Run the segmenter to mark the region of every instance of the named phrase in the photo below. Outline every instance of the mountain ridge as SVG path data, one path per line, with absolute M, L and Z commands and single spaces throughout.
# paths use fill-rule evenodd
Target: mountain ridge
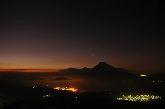
M 126 77 L 135 77 L 135 74 L 132 73 L 120 68 L 121 69 L 111 66 L 113 65 L 108 64 L 105 62 L 99 62 L 98 64 L 91 68 L 86 67 L 78 69 L 79 68 L 70 68 L 62 70 L 60 71 L 61 75 L 62 73 L 68 75 L 77 76 L 81 75 L 79 76 L 86 76 L 101 77 L 121 77 L 119 78 Z

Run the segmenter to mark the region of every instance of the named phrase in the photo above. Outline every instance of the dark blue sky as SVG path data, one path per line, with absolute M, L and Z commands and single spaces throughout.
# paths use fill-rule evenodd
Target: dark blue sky
M 164 54 L 165 56 L 164 19 L 164 5 L 157 0 L 151 0 L 150 2 L 130 1 L 124 1 L 124 2 L 115 0 L 94 2 L 84 1 L 79 1 L 75 2 L 67 1 L 54 2 L 48 1 L 33 2 L 27 1 L 18 2 L 14 1 L 11 2 L 7 1 L 1 3 L 0 10 L 1 15 L 0 20 L 0 68 L 51 68 L 55 69 L 69 67 L 77 67 L 92 66 L 101 61 L 105 61 L 117 67 L 123 67 L 135 71 L 157 72 L 164 71 L 165 59 Z

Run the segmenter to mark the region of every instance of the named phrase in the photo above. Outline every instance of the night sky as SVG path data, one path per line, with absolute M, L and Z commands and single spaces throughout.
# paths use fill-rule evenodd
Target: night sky
M 165 17 L 164 12 L 164 5 L 157 0 L 152 0 L 149 2 L 142 2 L 134 0 L 126 1 L 127 0 L 121 1 L 113 0 L 93 2 L 85 1 L 86 0 L 74 2 L 67 0 L 68 1 L 59 0 L 62 2 L 51 2 L 48 0 L 37 2 L 23 1 L 19 2 L 6 0 L 0 3 L 0 69 L 29 69 L 34 68 L 54 69 L 58 69 L 70 67 L 90 67 L 95 65 L 100 61 L 104 61 L 114 66 L 128 69 L 137 72 L 161 72 L 165 71 L 165 43 L 164 21 Z

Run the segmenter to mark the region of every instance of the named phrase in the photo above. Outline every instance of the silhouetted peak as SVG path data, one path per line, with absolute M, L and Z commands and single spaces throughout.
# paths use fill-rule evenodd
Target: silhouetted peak
M 75 68 L 69 67 L 71 68 L 64 69 L 59 71 L 62 72 L 74 72 L 78 70 L 80 70 Z
M 89 70 L 91 68 L 85 67 L 84 66 L 83 70 Z
M 70 67 L 70 68 L 67 69 L 69 70 L 78 70 L 75 68 Z
M 114 67 L 110 65 L 105 62 L 98 62 L 100 63 L 93 67 L 94 70 L 100 70 L 98 69 L 103 70 L 109 70 L 116 69 Z

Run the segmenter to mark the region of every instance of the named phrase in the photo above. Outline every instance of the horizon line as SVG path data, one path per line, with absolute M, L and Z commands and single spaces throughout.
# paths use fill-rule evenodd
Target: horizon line
M 14 68 L 6 69 L 8 68 L 4 69 L 1 69 L 0 67 L 0 72 L 30 72 L 28 73 L 35 72 L 33 73 L 37 72 L 35 73 L 39 72 L 37 73 L 42 72 L 59 72 L 57 71 L 61 70 L 63 69 L 58 69 L 44 68 Z

